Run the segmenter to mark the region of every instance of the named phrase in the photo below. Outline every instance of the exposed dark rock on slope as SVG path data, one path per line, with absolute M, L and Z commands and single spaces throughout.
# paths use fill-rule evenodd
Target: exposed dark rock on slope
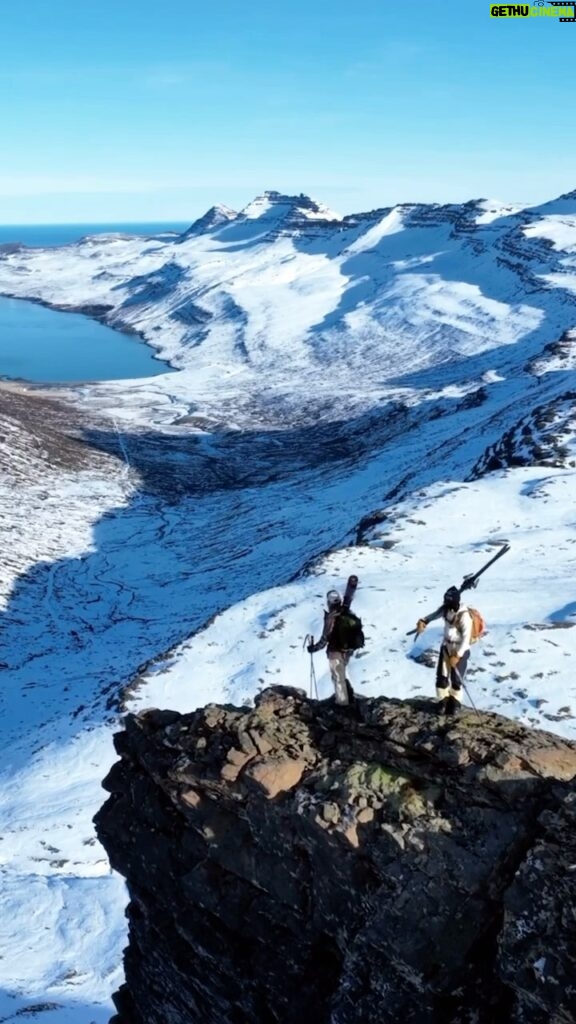
M 104 783 L 112 795 L 95 819 L 113 866 L 127 878 L 130 892 L 130 944 L 126 952 L 126 984 L 117 997 L 117 1024 L 377 1024 L 572 1024 L 576 1014 L 576 785 L 576 746 L 547 733 L 531 731 L 499 716 L 464 711 L 457 721 L 440 722 L 426 703 L 363 699 L 356 719 L 327 702 L 311 702 L 299 691 L 275 688 L 261 694 L 254 709 L 210 706 L 188 715 L 156 710 L 129 717 L 115 744 L 121 757 Z
M 562 467 L 575 465 L 571 443 L 575 433 L 576 424 L 575 393 L 571 391 L 556 397 L 544 406 L 538 406 L 504 433 L 500 440 L 485 451 L 470 473 L 468 479 L 473 480 L 493 471 L 513 466 L 536 465 Z

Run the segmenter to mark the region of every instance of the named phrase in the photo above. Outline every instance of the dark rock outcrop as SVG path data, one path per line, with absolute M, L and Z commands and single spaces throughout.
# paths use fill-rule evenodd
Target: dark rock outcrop
M 455 720 L 439 720 L 427 703 L 361 699 L 354 713 L 307 699 L 302 692 L 276 687 L 261 693 L 254 709 L 210 706 L 187 715 L 155 710 L 129 717 L 115 744 L 121 757 L 103 784 L 112 795 L 95 819 L 113 867 L 128 879 L 130 944 L 126 952 L 126 984 L 117 996 L 118 1024 L 475 1024 L 573 1024 L 576 1007 L 576 746 L 550 734 L 528 730 L 502 717 L 464 710 Z

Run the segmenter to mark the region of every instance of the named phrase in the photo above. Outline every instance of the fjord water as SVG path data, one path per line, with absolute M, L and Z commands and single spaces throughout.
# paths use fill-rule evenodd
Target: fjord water
M 154 357 L 153 350 L 136 337 L 114 331 L 82 315 L 48 310 L 37 303 L 0 297 L 0 377 L 22 379 L 40 383 L 58 383 L 150 377 L 170 371 L 170 367 Z M 13 242 L 36 247 L 48 247 L 69 244 L 87 235 L 114 232 L 155 236 L 183 230 L 190 225 L 173 224 L 76 225 L 0 226 L 0 244 Z
M 115 331 L 83 315 L 50 310 L 36 303 L 0 297 L 0 377 L 32 381 L 38 383 L 66 383 L 147 377 L 169 372 L 170 366 L 154 358 L 153 350 L 137 337 Z

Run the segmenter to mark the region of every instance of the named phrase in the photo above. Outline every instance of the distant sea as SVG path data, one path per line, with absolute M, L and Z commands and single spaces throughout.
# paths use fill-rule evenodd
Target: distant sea
M 185 222 L 139 223 L 74 224 L 12 225 L 0 225 L 0 243 L 21 243 L 28 246 L 42 247 L 66 245 L 88 235 L 115 232 L 138 235 L 160 236 L 171 233 L 181 233 L 187 229 L 195 218 Z
M 137 337 L 117 332 L 85 316 L 46 309 L 38 304 L 0 296 L 0 379 L 22 379 L 42 383 L 67 383 L 83 381 L 143 378 L 171 372 L 170 366 L 156 358 L 152 349 Z M 41 225 L 0 225 L 0 243 L 20 243 L 32 247 L 49 247 L 70 244 L 87 235 L 115 232 L 160 237 L 181 233 L 190 226 L 190 222 Z

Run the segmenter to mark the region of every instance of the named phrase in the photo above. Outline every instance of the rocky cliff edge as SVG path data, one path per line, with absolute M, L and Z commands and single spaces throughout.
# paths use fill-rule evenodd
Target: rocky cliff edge
M 251 709 L 211 705 L 188 715 L 152 710 L 128 718 L 115 740 L 119 758 L 103 785 L 112 794 L 95 819 L 113 867 L 128 879 L 130 942 L 125 954 L 126 984 L 116 996 L 116 1024 L 469 1024 L 572 1024 L 576 1016 L 576 745 L 495 715 L 465 710 L 454 720 L 440 721 L 425 701 L 360 700 L 355 714 L 308 698 L 301 691 L 277 687 L 262 692 Z

